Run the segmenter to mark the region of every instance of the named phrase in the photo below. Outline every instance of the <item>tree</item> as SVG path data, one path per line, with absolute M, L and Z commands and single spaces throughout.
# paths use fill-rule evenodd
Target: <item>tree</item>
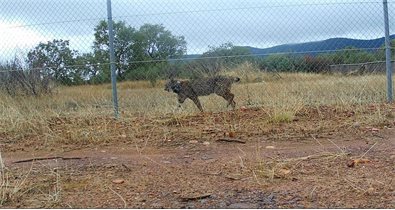
M 102 63 L 106 58 L 100 54 L 96 55 L 93 53 L 86 53 L 82 55 L 77 57 L 76 61 L 77 65 L 81 70 L 81 74 L 85 81 L 85 82 L 93 84 L 98 84 L 108 82 L 110 81 L 110 68 L 108 64 Z
M 374 53 L 361 49 L 353 47 L 347 47 L 342 50 L 338 52 L 334 53 L 326 54 L 326 56 L 330 59 L 332 63 L 337 64 L 348 64 L 361 63 L 370 62 L 378 60 L 378 56 Z
M 218 46 L 209 46 L 209 50 L 201 55 L 201 59 L 198 59 L 192 62 L 187 63 L 187 67 L 190 78 L 198 78 L 204 76 L 212 76 L 217 74 L 225 67 L 233 67 L 251 59 L 252 58 L 248 56 L 252 54 L 247 47 L 238 46 L 234 46 L 231 42 L 227 42 L 222 44 Z
M 145 24 L 137 30 L 131 26 L 127 26 L 125 22 L 122 21 L 114 23 L 114 48 L 116 60 L 116 65 L 118 78 L 122 80 L 127 79 L 132 79 L 137 78 L 136 74 L 141 75 L 141 68 L 148 72 L 150 68 L 157 68 L 156 65 L 163 65 L 169 59 L 182 57 L 186 50 L 186 42 L 183 36 L 175 36 L 168 30 L 166 30 L 164 26 L 160 25 Z M 107 22 L 103 20 L 95 27 L 94 55 L 100 63 L 109 63 L 108 54 L 109 56 L 109 47 Z M 105 73 L 104 70 L 98 74 Z
M 201 55 L 203 56 L 201 57 L 208 58 L 217 58 L 218 61 L 220 61 L 221 65 L 230 66 L 232 66 L 240 64 L 244 62 L 249 59 L 249 55 L 251 55 L 251 53 L 248 47 L 238 46 L 234 46 L 231 42 L 227 42 L 220 45 L 218 47 L 214 46 L 209 46 L 209 50 Z
M 78 68 L 75 67 L 75 59 L 78 55 L 78 52 L 70 49 L 68 40 L 55 40 L 44 43 L 40 43 L 33 49 L 29 51 L 27 57 L 28 57 L 27 62 L 33 70 L 39 71 L 40 77 L 48 77 L 52 79 L 61 84 L 67 85 L 78 84 L 82 82 L 81 73 Z
M 376 52 L 376 56 L 377 60 L 384 61 L 386 60 L 386 55 L 385 51 L 386 47 L 385 46 L 385 42 Z M 391 51 L 391 55 L 392 59 L 390 60 L 394 60 L 395 58 L 395 39 L 391 39 L 393 40 L 390 40 Z
M 137 55 L 137 60 L 145 61 L 148 60 L 161 60 L 179 58 L 185 54 L 186 50 L 186 42 L 184 36 L 176 36 L 174 35 L 162 25 L 143 24 L 139 29 L 136 36 L 136 40 L 134 48 L 135 55 Z
M 291 71 L 295 70 L 295 66 L 293 60 L 291 56 L 286 54 L 287 55 L 278 54 L 274 54 L 266 57 L 264 59 L 265 64 L 268 70 L 273 71 Z
M 114 48 L 116 63 L 116 67 L 118 76 L 121 80 L 124 79 L 124 73 L 128 70 L 129 64 L 133 59 L 133 54 L 132 47 L 134 43 L 136 30 L 129 26 L 127 26 L 125 22 L 121 21 L 113 24 L 114 34 Z M 94 32 L 95 39 L 93 47 L 94 51 L 94 55 L 97 61 L 103 65 L 105 64 L 109 64 L 109 47 L 108 22 L 103 20 L 95 27 L 95 34 Z M 101 74 L 108 73 L 103 71 L 99 73 Z

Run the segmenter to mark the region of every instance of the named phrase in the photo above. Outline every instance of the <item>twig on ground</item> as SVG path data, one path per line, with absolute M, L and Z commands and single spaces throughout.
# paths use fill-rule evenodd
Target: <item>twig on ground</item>
M 330 139 L 326 139 L 329 141 L 339 149 L 342 154 L 346 154 L 347 153 L 336 144 L 331 140 Z
M 0 150 L 0 171 L 3 171 L 5 167 L 2 157 L 1 152 Z
M 107 187 L 115 194 L 122 200 L 124 204 L 124 208 L 128 207 L 127 206 L 127 204 L 125 200 L 120 194 L 115 191 L 110 187 Z
M 360 158 L 361 160 L 375 145 L 379 142 L 377 142 L 371 146 Z
M 131 168 L 126 165 L 127 164 L 122 163 L 122 166 L 128 171 L 133 171 L 130 169 Z
M 208 193 L 204 194 L 191 196 L 181 197 L 182 200 L 185 201 L 198 200 L 210 197 L 211 195 L 211 193 Z
M 216 141 L 221 142 L 232 142 L 244 144 L 247 142 L 245 141 L 240 139 L 228 138 L 219 138 L 221 139 L 217 139 Z
M 322 157 L 332 156 L 333 154 L 324 153 L 324 154 L 313 155 L 303 156 L 305 157 L 291 158 L 283 160 L 281 161 L 285 162 L 300 161 L 305 160 L 318 159 Z
M 35 161 L 44 160 L 60 159 L 65 160 L 80 159 L 87 158 L 85 157 L 67 157 L 55 156 L 53 157 L 45 157 L 33 158 L 22 160 L 12 162 L 15 163 L 22 163 Z

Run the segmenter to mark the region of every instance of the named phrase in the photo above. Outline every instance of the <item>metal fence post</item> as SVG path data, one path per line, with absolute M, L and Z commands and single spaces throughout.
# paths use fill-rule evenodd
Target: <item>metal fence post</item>
M 385 35 L 385 48 L 386 62 L 386 66 L 387 86 L 387 100 L 388 102 L 392 102 L 393 100 L 392 81 L 392 72 L 391 53 L 391 45 L 389 31 L 389 26 L 388 9 L 388 5 L 387 0 L 383 0 L 384 15 Z
M 114 114 L 116 119 L 120 118 L 119 117 L 118 99 L 117 95 L 116 76 L 115 60 L 114 45 L 114 41 L 113 22 L 112 17 L 111 0 L 107 0 L 107 12 L 108 20 L 109 40 L 109 44 L 110 64 L 111 72 L 112 92 L 112 97 L 114 109 Z

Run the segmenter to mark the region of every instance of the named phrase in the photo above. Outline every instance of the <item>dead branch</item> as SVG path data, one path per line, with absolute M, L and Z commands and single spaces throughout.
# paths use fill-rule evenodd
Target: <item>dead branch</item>
M 329 153 L 322 153 L 324 154 L 310 155 L 302 157 L 295 158 L 291 158 L 283 160 L 281 161 L 286 162 L 299 161 L 308 160 L 317 159 L 327 157 L 336 157 L 341 155 Z M 344 153 L 347 155 L 350 153 Z
M 221 142 L 232 142 L 244 144 L 247 142 L 245 141 L 240 139 L 230 138 L 219 138 L 221 139 L 217 139 L 216 141 Z
M 55 156 L 53 157 L 43 157 L 33 158 L 22 160 L 15 161 L 12 163 L 22 163 L 35 161 L 46 160 L 58 159 L 67 160 L 71 160 L 76 159 L 76 160 L 85 158 L 87 157 L 67 157 Z

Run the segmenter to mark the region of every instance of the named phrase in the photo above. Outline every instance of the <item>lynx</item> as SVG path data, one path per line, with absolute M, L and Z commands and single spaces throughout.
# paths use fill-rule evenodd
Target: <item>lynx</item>
M 192 100 L 201 112 L 203 112 L 203 109 L 199 100 L 197 96 L 206 96 L 214 93 L 224 98 L 228 102 L 227 106 L 231 105 L 234 110 L 236 105 L 234 98 L 234 94 L 231 93 L 231 87 L 232 83 L 240 81 L 240 78 L 236 77 L 218 76 L 213 77 L 203 78 L 193 80 L 185 81 L 180 81 L 172 79 L 165 85 L 165 90 L 170 92 L 172 91 L 178 95 L 179 106 L 188 98 Z

